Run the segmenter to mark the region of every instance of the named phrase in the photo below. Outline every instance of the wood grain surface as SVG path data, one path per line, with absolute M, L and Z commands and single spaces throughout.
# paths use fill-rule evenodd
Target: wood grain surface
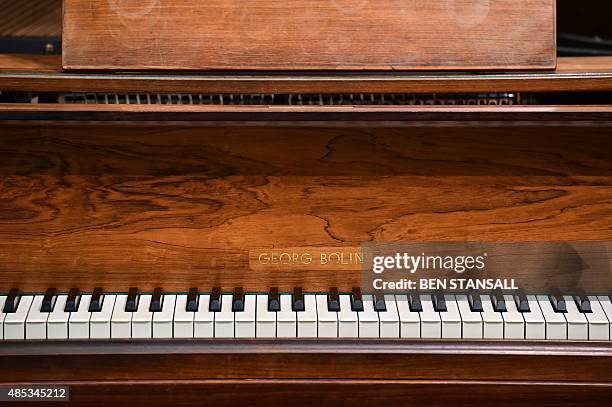
M 612 57 L 573 57 L 559 58 L 557 69 L 553 71 L 523 71 L 470 74 L 457 72 L 414 73 L 388 72 L 384 74 L 370 73 L 291 73 L 243 73 L 233 72 L 189 74 L 175 72 L 164 74 L 150 72 L 124 73 L 111 75 L 97 72 L 62 72 L 60 59 L 56 56 L 0 55 L 0 89 L 17 91 L 50 92 L 106 92 L 217 93 L 388 93 L 525 92 L 612 91 Z
M 422 406 L 492 404 L 499 406 L 531 405 L 556 406 L 603 406 L 612 394 L 612 355 L 609 343 L 561 342 L 556 343 L 431 340 L 361 340 L 269 341 L 255 340 L 173 341 L 53 342 L 6 342 L 0 348 L 0 383 L 7 385 L 70 386 L 70 405 L 100 404 L 165 406 L 170 404 L 184 406 L 211 404 L 224 406 L 247 405 L 311 405 L 313 398 L 326 405 L 405 405 L 409 402 Z
M 370 106 L 349 105 L 305 106 L 279 105 L 226 105 L 106 104 L 6 103 L 0 105 L 0 123 L 47 122 L 61 125 L 66 122 L 103 122 L 112 124 L 137 122 L 192 123 L 222 123 L 227 126 L 241 126 L 253 124 L 269 126 L 283 126 L 293 123 L 309 126 L 327 126 L 340 124 L 347 127 L 371 126 L 408 125 L 413 126 L 419 123 L 428 123 L 432 125 L 448 123 L 479 124 L 503 123 L 508 126 L 530 122 L 549 124 L 567 123 L 610 126 L 612 122 L 612 105 L 523 105 L 501 106 L 497 105 L 459 106 L 412 106 L 392 105 Z
M 61 35 L 62 27 L 61 23 L 62 17 L 62 0 L 21 0 L 17 1 L 9 0 L 0 0 L 0 37 L 53 37 Z
M 556 63 L 555 30 L 555 0 L 450 0 L 435 2 L 416 0 L 355 1 L 351 0 L 305 0 L 298 3 L 279 0 L 254 0 L 247 2 L 232 0 L 219 0 L 204 2 L 197 0 L 174 1 L 170 0 L 65 0 L 63 27 L 63 66 L 67 69 L 99 69 L 276 70 L 322 70 L 491 69 L 553 69 Z
M 261 406 L 311 406 L 314 398 L 320 405 L 349 406 L 401 406 L 412 405 L 437 407 L 441 405 L 463 406 L 492 405 L 499 407 L 513 407 L 517 405 L 533 405 L 554 407 L 579 405 L 599 407 L 606 405 L 612 393 L 612 385 L 593 382 L 571 383 L 562 382 L 448 381 L 439 380 L 423 381 L 391 380 L 250 380 L 180 380 L 158 381 L 134 380 L 87 382 L 55 382 L 55 384 L 70 386 L 70 406 L 89 406 L 93 403 L 120 406 L 146 405 L 151 407 L 182 406 L 198 406 L 212 404 L 216 406 L 234 406 L 238 405 Z M 19 406 L 40 405 L 40 402 L 18 402 Z M 25 382 L 24 384 L 45 385 L 39 382 Z M 53 405 L 62 405 L 56 401 Z
M 597 382 L 612 385 L 612 345 L 608 342 L 541 342 L 476 340 L 472 341 L 436 340 L 327 340 L 323 339 L 307 340 L 221 340 L 93 341 L 60 341 L 4 342 L 0 348 L 0 382 L 15 381 L 114 381 L 135 379 L 144 380 L 296 379 L 401 380 L 481 380 L 584 383 Z
M 0 71 L 4 73 L 10 72 L 19 73 L 30 73 L 53 72 L 58 73 L 61 69 L 60 56 L 54 55 L 13 54 L 0 54 Z
M 41 291 L 52 285 L 63 291 L 75 286 L 85 290 L 101 285 L 109 290 L 124 291 L 132 285 L 148 291 L 159 285 L 168 290 L 184 290 L 193 285 L 205 290 L 217 284 L 229 290 L 241 284 L 247 290 L 266 290 L 272 285 L 287 290 L 299 284 L 308 290 L 328 290 L 331 285 L 346 289 L 359 283 L 359 271 L 286 270 L 253 270 L 249 264 L 249 250 L 291 247 L 358 247 L 362 241 L 477 240 L 610 240 L 612 236 L 612 172 L 610 127 L 581 125 L 378 128 L 374 125 L 362 128 L 256 127 L 111 126 L 69 125 L 58 126 L 4 126 L 0 130 L 0 291 L 18 286 L 25 290 Z M 601 290 L 608 286 L 610 275 L 592 272 L 584 275 L 584 288 Z M 549 279 L 548 275 L 526 275 L 519 268 L 514 275 L 526 283 Z

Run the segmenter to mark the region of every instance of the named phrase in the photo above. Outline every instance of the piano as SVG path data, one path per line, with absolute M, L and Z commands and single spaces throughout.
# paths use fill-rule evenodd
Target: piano
M 29 23 L 3 33 L 14 48 L 15 39 L 28 42 L 28 53 L 0 53 L 0 388 L 69 387 L 69 405 L 306 405 L 316 401 L 324 405 L 563 405 L 602 406 L 612 397 L 612 274 L 603 249 L 603 264 L 546 263 L 538 252 L 520 259 L 508 274 L 520 287 L 506 290 L 406 290 L 379 292 L 364 284 L 363 248 L 372 243 L 457 242 L 521 243 L 576 242 L 610 245 L 612 238 L 612 65 L 605 41 L 587 42 L 596 24 L 574 21 L 575 6 L 540 0 L 491 0 L 488 13 L 465 13 L 480 4 L 467 0 L 434 5 L 413 0 L 417 12 L 433 18 L 409 32 L 417 38 L 430 32 L 428 51 L 389 70 L 399 49 L 411 53 L 419 44 L 392 43 L 392 30 L 376 32 L 380 46 L 346 47 L 331 36 L 397 17 L 388 28 L 415 17 L 381 12 L 367 2 L 307 2 L 291 10 L 286 20 L 294 28 L 305 9 L 327 18 L 319 31 L 297 30 L 287 37 L 297 55 L 282 46 L 283 20 L 276 1 L 253 1 L 252 17 L 210 27 L 195 21 L 207 13 L 237 12 L 235 2 L 227 0 L 200 7 L 200 2 L 65 0 L 62 26 L 57 0 L 45 2 L 45 27 Z M 495 26 L 505 10 L 510 20 L 534 10 L 534 22 L 517 34 Z M 435 17 L 457 22 L 432 35 Z M 465 48 L 444 48 L 444 38 L 465 39 Z M 271 18 L 275 28 L 262 34 L 261 22 Z M 34 14 L 25 0 L 22 13 L 29 21 Z M 449 66 L 439 66 L 439 53 L 448 56 Z M 163 20 L 163 33 L 148 29 Z M 585 19 L 606 14 L 594 8 Z M 475 47 L 485 38 L 488 48 Z M 217 41 L 202 45 L 208 35 Z

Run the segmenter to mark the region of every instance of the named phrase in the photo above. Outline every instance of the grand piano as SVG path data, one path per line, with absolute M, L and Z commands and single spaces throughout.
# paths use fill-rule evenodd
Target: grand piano
M 455 242 L 516 243 L 534 247 L 576 242 L 609 249 L 612 238 L 612 58 L 605 25 L 607 2 L 589 2 L 583 7 L 550 0 L 428 1 L 380 1 L 308 0 L 299 5 L 277 0 L 240 2 L 65 0 L 0 4 L 7 14 L 0 55 L 0 388 L 69 386 L 70 405 L 253 405 L 351 405 L 607 405 L 612 395 L 612 278 L 610 263 L 584 268 L 571 262 L 539 270 L 520 262 L 505 276 L 517 280 L 519 290 L 414 290 L 376 293 L 363 283 L 363 246 L 375 243 Z

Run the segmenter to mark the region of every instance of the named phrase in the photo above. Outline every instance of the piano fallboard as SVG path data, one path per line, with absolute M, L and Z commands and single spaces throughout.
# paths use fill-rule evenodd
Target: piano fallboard
M 308 251 L 326 249 L 353 253 L 365 241 L 463 240 L 504 241 L 554 240 L 610 240 L 611 181 L 609 108 L 597 114 L 605 120 L 597 123 L 586 109 L 586 120 L 564 121 L 560 119 L 585 117 L 572 107 L 541 113 L 538 108 L 516 106 L 516 121 L 476 121 L 480 106 L 473 108 L 466 121 L 445 121 L 410 122 L 411 117 L 427 114 L 430 106 L 404 113 L 405 126 L 373 120 L 359 127 L 349 120 L 302 123 L 263 121 L 256 125 L 238 120 L 242 106 L 221 106 L 234 120 L 230 126 L 212 120 L 209 125 L 122 121 L 124 106 L 48 105 L 0 106 L 2 110 L 27 113 L 31 119 L 68 117 L 71 107 L 84 109 L 81 123 L 68 120 L 9 121 L 0 126 L 2 194 L 12 199 L 3 201 L 0 242 L 0 291 L 18 287 L 25 291 L 40 291 L 52 286 L 65 291 L 75 286 L 87 291 L 99 286 L 119 292 L 132 285 L 151 292 L 158 285 L 169 291 L 185 290 L 187 283 L 230 290 L 240 285 L 248 291 L 263 291 L 275 286 L 288 291 L 299 285 L 310 291 L 323 291 L 335 286 L 344 291 L 360 284 L 359 264 L 349 268 L 293 267 L 260 264 L 259 255 L 275 250 Z M 605 287 L 610 276 L 593 269 L 584 275 L 584 288 L 593 292 Z M 526 284 L 546 281 L 550 275 L 528 275 L 519 267 L 511 276 Z M 87 122 L 104 110 L 110 122 Z M 463 118 L 459 108 L 447 110 L 455 120 Z M 176 106 L 176 110 L 194 108 L 193 118 L 203 106 Z M 346 117 L 360 118 L 360 114 L 343 107 Z M 132 107 L 137 117 L 149 105 Z M 326 107 L 310 109 L 313 119 Z M 289 116 L 303 109 L 284 108 Z M 430 107 L 444 117 L 444 107 Z

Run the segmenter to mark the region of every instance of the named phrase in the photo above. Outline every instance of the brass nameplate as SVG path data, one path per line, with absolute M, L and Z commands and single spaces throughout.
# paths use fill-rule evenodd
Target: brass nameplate
M 287 271 L 294 270 L 359 270 L 363 262 L 363 257 L 361 248 L 357 247 L 291 247 L 287 248 L 273 248 L 251 249 L 249 252 L 249 265 L 252 270 L 283 270 Z

